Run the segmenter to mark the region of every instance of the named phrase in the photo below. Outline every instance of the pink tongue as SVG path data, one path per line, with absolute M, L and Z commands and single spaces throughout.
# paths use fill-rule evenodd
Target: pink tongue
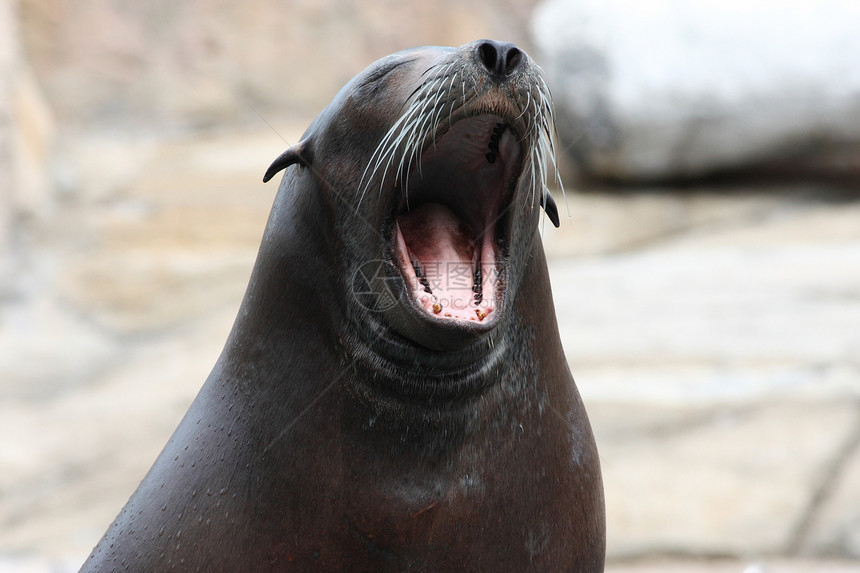
M 471 231 L 467 225 L 445 206 L 437 203 L 430 203 L 412 210 L 398 217 L 398 223 L 411 254 L 418 258 L 427 270 L 433 266 L 442 266 L 439 272 L 454 271 L 454 268 L 446 269 L 444 267 L 455 267 L 465 265 L 467 271 L 471 271 L 472 259 L 474 248 Z
M 397 221 L 405 243 L 408 256 L 426 280 L 421 284 L 414 284 L 415 295 L 427 311 L 444 318 L 457 318 L 465 320 L 483 320 L 476 312 L 477 305 L 474 290 L 474 272 L 478 256 L 475 247 L 473 230 L 444 205 L 433 203 L 419 207 L 399 216 Z M 433 293 L 426 293 L 424 286 L 429 286 Z

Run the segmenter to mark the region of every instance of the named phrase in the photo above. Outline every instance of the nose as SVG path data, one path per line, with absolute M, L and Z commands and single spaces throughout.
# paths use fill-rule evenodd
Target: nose
M 478 58 L 488 71 L 502 78 L 507 77 L 515 73 L 522 64 L 524 53 L 512 43 L 500 42 L 489 40 L 481 40 L 477 46 L 477 54 Z

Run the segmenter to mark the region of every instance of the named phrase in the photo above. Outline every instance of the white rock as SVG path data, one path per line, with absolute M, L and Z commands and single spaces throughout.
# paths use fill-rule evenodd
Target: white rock
M 558 127 L 563 147 L 568 147 L 585 171 L 596 175 L 624 179 L 663 178 L 697 175 L 823 146 L 860 142 L 860 68 L 855 64 L 860 50 L 860 3 L 849 0 L 704 0 L 696 2 L 601 0 L 553 0 L 543 3 L 535 12 L 532 29 L 538 60 L 547 74 L 559 116 Z

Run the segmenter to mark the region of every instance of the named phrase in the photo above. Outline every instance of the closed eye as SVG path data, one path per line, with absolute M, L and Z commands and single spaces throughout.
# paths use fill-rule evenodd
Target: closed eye
M 367 85 L 373 84 L 378 82 L 391 72 L 402 65 L 410 63 L 414 61 L 413 59 L 402 60 L 396 60 L 381 66 L 370 73 L 364 83 Z

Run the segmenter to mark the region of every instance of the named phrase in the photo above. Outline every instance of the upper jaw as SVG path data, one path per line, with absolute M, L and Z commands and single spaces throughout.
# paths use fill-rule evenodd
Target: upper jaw
M 406 311 L 414 316 L 423 331 L 438 329 L 447 332 L 459 330 L 477 334 L 491 330 L 498 322 L 506 303 L 507 265 L 510 217 L 508 212 L 524 161 L 525 152 L 521 138 L 520 118 L 513 114 L 477 113 L 445 125 L 447 129 L 425 144 L 419 159 L 406 177 L 395 186 L 395 203 L 392 219 L 390 254 L 402 282 Z

